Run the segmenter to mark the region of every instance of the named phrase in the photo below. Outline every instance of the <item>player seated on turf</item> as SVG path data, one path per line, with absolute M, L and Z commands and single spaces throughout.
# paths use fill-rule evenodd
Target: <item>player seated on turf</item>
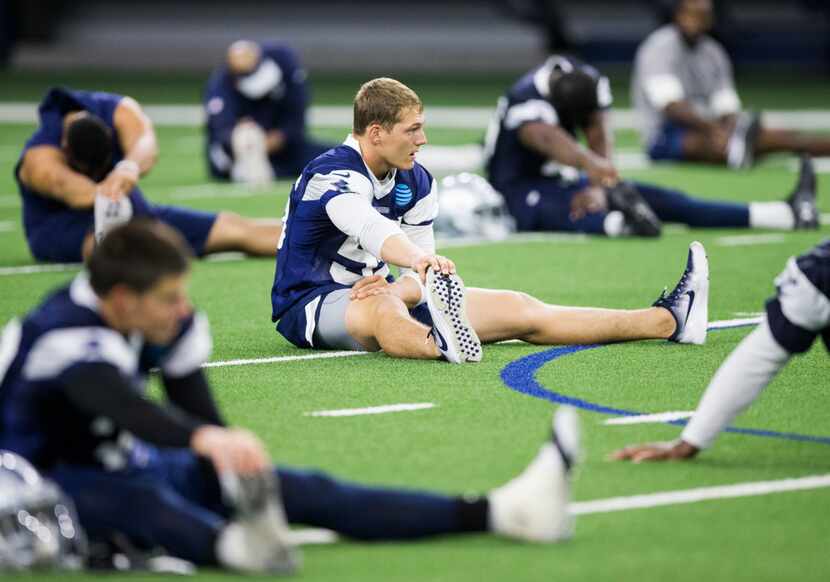
M 216 565 L 236 570 L 290 572 L 299 565 L 285 521 L 328 528 L 357 540 L 413 539 L 437 535 L 482 532 L 535 542 L 557 542 L 570 536 L 573 518 L 568 514 L 569 470 L 577 458 L 579 442 L 578 420 L 572 408 L 557 411 L 552 437 L 520 476 L 480 497 L 453 497 L 431 492 L 362 486 L 334 479 L 324 473 L 271 465 L 264 444 L 248 430 L 228 426 L 217 408 L 201 367 L 212 349 L 206 316 L 192 311 L 187 292 L 190 252 L 180 234 L 158 221 L 137 220 L 114 228 L 93 251 L 85 270 L 67 286 L 56 291 L 21 321 L 13 320 L 3 332 L 0 367 L 0 448 L 24 457 L 73 500 L 82 526 L 93 541 L 109 540 L 147 551 L 160 547 L 173 556 L 204 565 Z M 143 391 L 152 368 L 158 369 L 168 403 L 148 399 Z M 0 535 L 0 551 L 7 539 Z
M 817 227 L 814 172 L 809 158 L 803 161 L 797 186 L 787 202 L 734 203 L 694 198 L 683 192 L 646 183 L 622 181 L 613 161 L 613 140 L 610 123 L 612 97 L 607 79 L 593 67 L 571 57 L 554 55 L 518 80 L 498 104 L 496 115 L 488 131 L 485 149 L 486 170 L 490 181 L 504 196 L 520 231 L 574 231 L 613 236 L 627 235 L 656 236 L 661 233 L 661 221 L 683 223 L 694 227 L 775 228 Z M 579 133 L 584 134 L 587 148 L 578 141 Z
M 153 125 L 135 99 L 115 94 L 52 88 L 39 107 L 40 125 L 26 143 L 14 173 L 23 201 L 23 222 L 29 248 L 35 258 L 41 261 L 62 262 L 79 262 L 90 253 L 94 242 L 93 231 L 103 232 L 114 223 L 122 222 L 133 216 L 151 216 L 169 224 L 181 232 L 197 256 L 215 252 L 236 250 L 259 256 L 273 256 L 281 228 L 279 221 L 247 219 L 230 212 L 211 213 L 170 206 L 154 205 L 147 202 L 137 184 L 140 178 L 152 169 L 158 157 L 158 147 Z
M 762 126 L 760 114 L 742 111 L 740 99 L 735 88 L 730 60 L 722 46 L 708 34 L 713 24 L 713 0 L 672 0 L 673 21 L 650 34 L 638 48 L 631 80 L 632 101 L 639 117 L 641 138 L 647 154 L 654 160 L 682 160 L 725 164 L 733 168 L 750 167 L 759 156 L 774 152 L 794 152 L 820 156 L 830 155 L 830 138 Z
M 465 288 L 451 260 L 436 254 L 432 223 L 438 209 L 434 179 L 414 158 L 425 142 L 423 104 L 412 90 L 394 79 L 380 78 L 365 83 L 355 96 L 353 131 L 342 145 L 311 161 L 292 189 L 286 211 L 285 227 L 279 246 L 272 298 L 272 321 L 279 321 L 276 329 L 297 347 L 383 351 L 391 356 L 430 359 L 443 357 L 454 363 L 481 360 L 480 343 L 516 339 L 538 344 L 587 343 L 665 338 L 684 343 L 704 343 L 707 323 L 708 269 L 703 246 L 692 243 L 685 273 L 673 292 L 657 301 L 652 308 L 631 311 L 561 307 L 544 303 L 522 292 Z M 400 280 L 389 284 L 389 264 L 406 270 Z
M 204 102 L 207 124 L 207 160 L 211 175 L 216 178 L 258 184 L 270 182 L 274 178 L 295 178 L 309 161 L 334 145 L 314 142 L 306 134 L 306 113 L 310 100 L 306 71 L 301 66 L 294 50 L 285 44 L 269 43 L 262 44 L 240 39 L 229 46 L 225 64 L 211 75 L 204 96 Z
M 794 355 L 807 352 L 820 334 L 826 347 L 830 352 L 830 238 L 799 257 L 790 259 L 784 270 L 775 280 L 777 295 L 766 303 L 766 317 L 756 329 L 743 340 L 722 365 L 709 384 L 692 418 L 677 441 L 630 446 L 613 454 L 617 460 L 645 461 L 693 458 L 699 451 L 710 447 L 718 436 L 735 418 L 758 398 L 763 390 Z

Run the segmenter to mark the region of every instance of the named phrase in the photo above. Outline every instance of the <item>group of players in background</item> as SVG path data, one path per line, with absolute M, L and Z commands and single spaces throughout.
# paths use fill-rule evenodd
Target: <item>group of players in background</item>
M 27 461 L 72 499 L 85 532 L 100 546 L 148 550 L 158 547 L 180 559 L 244 571 L 292 572 L 300 565 L 287 522 L 322 526 L 357 539 L 403 539 L 442 534 L 485 531 L 529 541 L 558 541 L 570 536 L 569 474 L 579 455 L 579 432 L 572 410 L 559 410 L 551 435 L 525 473 L 476 498 L 353 485 L 317 472 L 272 467 L 261 442 L 248 431 L 228 427 L 213 401 L 202 367 L 212 348 L 206 317 L 193 311 L 186 289 L 190 258 L 228 249 L 277 258 L 272 291 L 272 319 L 278 332 L 299 348 L 383 351 L 390 356 L 467 363 L 483 358 L 482 344 L 514 338 L 536 344 L 582 344 L 663 338 L 680 343 L 703 344 L 708 326 L 709 265 L 702 244 L 692 242 L 680 282 L 645 308 L 632 311 L 550 305 L 519 291 L 467 288 L 450 259 L 436 253 L 434 230 L 441 192 L 430 172 L 415 160 L 426 142 L 424 106 L 415 91 L 391 78 L 372 79 L 356 92 L 352 131 L 341 145 L 317 143 L 306 134 L 305 117 L 310 98 L 304 69 L 288 46 L 240 40 L 229 46 L 225 64 L 210 77 L 204 99 L 207 128 L 206 161 L 213 178 L 255 184 L 296 177 L 281 222 L 151 204 L 136 185 L 160 155 L 152 125 L 135 99 L 113 94 L 52 88 L 40 104 L 40 126 L 26 144 L 14 172 L 23 201 L 23 224 L 31 253 L 41 261 L 86 262 L 85 270 L 23 319 L 7 325 L 0 350 L 0 450 L 0 470 Z M 763 127 L 760 116 L 742 111 L 726 53 L 707 33 L 712 19 L 711 0 L 678 0 L 673 22 L 652 33 L 637 50 L 631 93 L 642 122 L 643 146 L 651 159 L 716 163 L 744 169 L 767 152 L 790 151 L 801 155 L 795 188 L 778 202 L 737 203 L 696 198 L 680 190 L 623 180 L 613 162 L 610 82 L 597 69 L 573 57 L 555 54 L 518 80 L 499 101 L 484 144 L 485 172 L 521 231 L 578 231 L 607 236 L 659 236 L 663 222 L 680 222 L 695 227 L 818 229 L 817 186 L 810 155 L 830 155 L 830 139 Z M 617 452 L 615 458 L 635 461 L 688 458 L 711 445 L 718 433 L 752 402 L 793 355 L 805 352 L 820 335 L 830 350 L 830 241 L 787 263 L 762 323 L 736 349 L 712 380 L 695 415 L 677 441 L 633 446 Z M 143 391 L 150 369 L 159 369 L 169 405 L 146 399 Z

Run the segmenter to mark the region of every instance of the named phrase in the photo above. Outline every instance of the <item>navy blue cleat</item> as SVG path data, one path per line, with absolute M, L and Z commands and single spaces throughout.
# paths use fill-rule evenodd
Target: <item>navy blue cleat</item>
M 676 323 L 675 331 L 669 340 L 674 342 L 681 343 L 701 344 L 705 343 L 708 325 L 708 307 L 709 275 L 708 260 L 703 245 L 697 241 L 693 241 L 690 246 L 685 270 L 675 288 L 667 295 L 665 289 L 653 306 L 665 308 L 671 313 Z
M 817 182 L 816 175 L 812 160 L 809 155 L 803 154 L 800 159 L 799 178 L 794 190 L 787 201 L 792 210 L 795 221 L 794 228 L 799 229 L 817 229 L 819 225 L 819 215 L 816 203 Z
M 614 186 L 606 189 L 606 194 L 610 210 L 619 210 L 623 214 L 628 233 L 634 236 L 649 237 L 660 237 L 662 225 L 659 219 L 634 185 L 621 181 Z

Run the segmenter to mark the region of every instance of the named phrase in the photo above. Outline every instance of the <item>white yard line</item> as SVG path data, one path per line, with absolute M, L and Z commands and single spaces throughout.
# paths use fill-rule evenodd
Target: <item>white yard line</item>
M 56 264 L 40 264 L 26 265 L 14 267 L 0 267 L 0 276 L 7 276 L 46 273 L 71 271 L 79 269 L 82 265 L 79 263 L 60 263 Z
M 776 493 L 809 490 L 830 487 L 830 474 L 772 481 L 750 482 L 730 485 L 698 488 L 624 497 L 620 497 L 572 503 L 570 509 L 573 515 L 583 515 L 640 509 L 682 504 L 686 504 L 712 500 L 764 495 Z
M 745 235 L 723 236 L 715 239 L 715 244 L 719 246 L 731 247 L 742 246 L 748 246 L 770 244 L 778 244 L 786 241 L 787 238 L 785 234 L 751 234 Z
M 203 368 L 226 367 L 252 365 L 297 361 L 317 359 L 339 358 L 369 354 L 368 352 L 358 351 L 334 351 L 332 352 L 320 352 L 308 354 L 292 356 L 282 356 L 263 358 L 241 359 L 208 362 L 202 365 Z
M 366 415 L 372 415 L 429 409 L 437 406 L 433 403 L 404 403 L 400 404 L 394 404 L 360 408 L 316 411 L 310 412 L 306 412 L 303 416 L 324 417 L 346 417 Z
M 741 327 L 760 324 L 763 319 L 763 314 L 760 316 L 716 321 L 710 322 L 708 328 L 709 330 L 718 329 L 725 329 L 737 327 Z
M 604 425 L 626 425 L 639 424 L 662 423 L 688 418 L 694 414 L 694 411 L 675 411 L 669 412 L 647 414 L 616 417 L 608 419 L 603 422 Z

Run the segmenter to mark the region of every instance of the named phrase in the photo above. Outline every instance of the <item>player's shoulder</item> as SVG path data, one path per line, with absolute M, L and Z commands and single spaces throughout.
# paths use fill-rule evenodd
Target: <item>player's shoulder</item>
M 673 51 L 678 49 L 682 41 L 680 33 L 673 24 L 667 24 L 651 32 L 641 44 L 638 52 L 653 52 L 670 50 Z
M 367 169 L 359 152 L 347 145 L 343 144 L 330 149 L 308 163 L 297 183 L 295 190 L 300 199 L 307 202 L 321 200 L 326 193 L 334 191 L 342 193 L 355 193 L 369 195 L 372 191 L 372 183 Z
M 209 358 L 213 345 L 207 316 L 201 312 L 194 312 L 180 321 L 180 328 L 176 337 L 166 345 L 158 345 L 148 344 L 144 346 L 141 356 L 142 368 L 147 369 L 158 367 L 166 376 L 179 377 L 191 374 L 200 368 Z
M 293 47 L 285 43 L 273 41 L 269 41 L 261 43 L 262 52 L 268 57 L 276 61 L 279 65 L 292 64 L 298 61 L 298 53 Z
M 404 187 L 409 188 L 414 198 L 421 198 L 427 196 L 432 190 L 434 179 L 430 172 L 422 165 L 416 161 L 413 168 L 409 170 L 399 171 L 396 180 L 396 190 L 400 191 Z
M 829 238 L 796 258 L 797 266 L 817 290 L 830 299 L 830 239 Z

